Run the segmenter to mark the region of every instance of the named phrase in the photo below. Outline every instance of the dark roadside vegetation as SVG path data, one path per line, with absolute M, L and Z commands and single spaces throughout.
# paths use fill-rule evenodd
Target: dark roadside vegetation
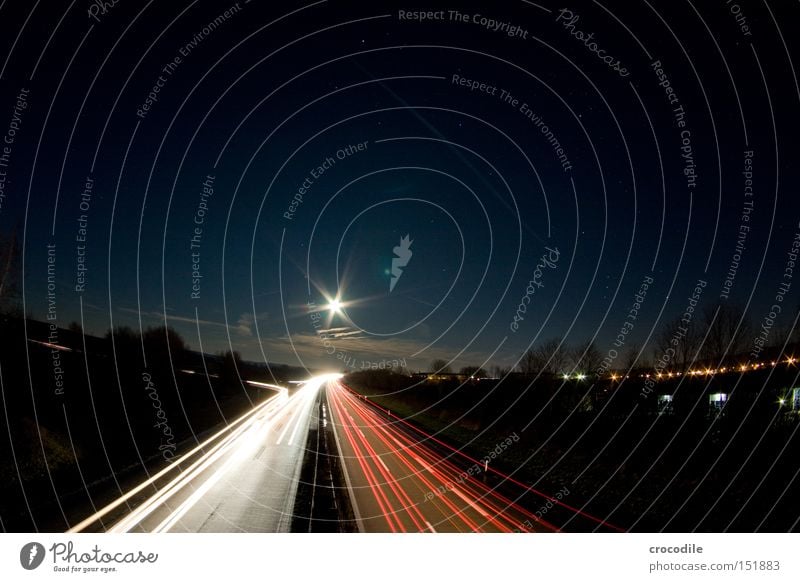
M 0 364 L 2 427 L 0 442 L 0 518 L 3 531 L 63 531 L 174 460 L 216 428 L 220 428 L 275 392 L 252 387 L 241 380 L 281 383 L 298 377 L 300 369 L 243 362 L 235 352 L 213 355 L 194 352 L 173 329 L 166 327 L 147 328 L 142 335 L 129 328 L 118 328 L 102 337 L 84 335 L 78 325 L 56 329 L 57 343 L 47 323 L 12 315 L 0 316 Z
M 711 374 L 668 377 L 665 373 L 648 392 L 645 375 L 653 369 L 631 369 L 626 380 L 588 374 L 579 380 L 541 371 L 511 372 L 500 378 L 481 378 L 484 373 L 458 374 L 411 374 L 388 370 L 359 371 L 345 377 L 346 384 L 372 401 L 478 459 L 487 455 L 500 443 L 515 432 L 521 439 L 493 461 L 494 467 L 552 496 L 564 486 L 570 493 L 563 501 L 629 531 L 797 531 L 799 483 L 797 476 L 800 451 L 797 435 L 800 417 L 792 407 L 792 388 L 797 385 L 798 367 L 784 360 L 773 366 Z M 711 394 L 728 394 L 726 405 L 710 404 Z

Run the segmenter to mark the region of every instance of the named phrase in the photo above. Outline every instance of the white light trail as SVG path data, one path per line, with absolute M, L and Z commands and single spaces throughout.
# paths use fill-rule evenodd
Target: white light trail
M 171 464 L 95 513 L 69 529 L 68 533 L 80 532 L 147 488 L 151 486 L 197 454 L 203 453 L 187 467 L 182 467 L 179 475 L 159 488 L 157 492 L 115 524 L 109 531 L 114 532 L 129 531 L 152 513 L 188 484 L 199 477 L 227 454 L 231 455 L 222 466 L 205 479 L 195 492 L 153 530 L 165 531 L 172 527 L 224 474 L 234 464 L 242 461 L 266 435 L 278 418 L 293 407 L 296 412 L 287 423 L 287 429 L 296 415 L 300 417 L 289 443 L 294 439 L 303 415 L 298 413 L 309 400 L 315 397 L 318 390 L 328 380 L 339 378 L 341 374 L 326 374 L 311 378 L 290 398 L 286 389 L 282 389 L 278 394 L 248 412 L 195 447 Z

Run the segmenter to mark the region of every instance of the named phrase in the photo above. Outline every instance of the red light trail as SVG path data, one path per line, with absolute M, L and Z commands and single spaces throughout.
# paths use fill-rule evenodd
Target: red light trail
M 334 420 L 334 427 L 339 433 L 345 467 L 349 469 L 354 503 L 360 510 L 361 527 L 366 531 L 403 532 L 463 532 L 559 531 L 557 527 L 541 518 L 497 490 L 488 486 L 480 475 L 487 468 L 479 461 L 450 446 L 408 422 L 390 415 L 389 411 L 363 398 L 338 381 L 330 381 L 327 387 Z M 534 489 L 488 466 L 488 471 L 521 488 L 520 495 L 530 492 L 567 510 L 609 530 L 622 531 L 618 528 Z M 480 467 L 477 475 L 467 474 L 463 469 L 425 443 L 428 439 Z M 522 526 L 526 523 L 533 524 L 533 528 Z M 414 433 L 421 435 L 421 439 L 415 438 Z

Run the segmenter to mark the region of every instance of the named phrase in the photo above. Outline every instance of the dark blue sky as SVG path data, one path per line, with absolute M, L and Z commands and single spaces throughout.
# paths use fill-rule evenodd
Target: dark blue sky
M 645 277 L 654 278 L 628 343 L 642 346 L 660 322 L 682 313 L 698 279 L 707 280 L 702 305 L 719 302 L 743 225 L 748 228 L 727 301 L 746 305 L 753 321 L 761 320 L 772 305 L 800 219 L 797 191 L 797 82 L 788 60 L 799 52 L 787 25 L 797 19 L 796 5 L 747 5 L 748 36 L 725 7 L 666 2 L 574 3 L 569 19 L 559 5 L 520 2 L 460 4 L 466 23 L 443 13 L 443 19 L 420 22 L 401 18 L 399 10 L 438 10 L 439 6 L 342 2 L 283 3 L 157 2 L 147 8 L 121 3 L 96 20 L 57 1 L 38 8 L 24 29 L 27 3 L 10 1 L 2 8 L 4 55 L 21 33 L 2 74 L 1 130 L 6 132 L 21 88 L 31 89 L 13 150 L 0 217 L 1 232 L 16 230 L 24 244 L 25 308 L 42 319 L 46 312 L 47 244 L 57 244 L 58 323 L 64 325 L 83 316 L 86 330 L 101 334 L 112 324 L 150 327 L 168 321 L 193 347 L 215 352 L 235 347 L 248 359 L 339 368 L 342 356 L 369 362 L 404 359 L 411 369 L 426 369 L 433 358 L 456 358 L 456 364 L 513 364 L 527 346 L 555 336 L 572 345 L 593 338 L 600 352 L 608 351 Z M 87 214 L 86 289 L 75 292 L 78 217 Z M 390 293 L 393 249 L 409 234 L 412 255 Z M 339 295 L 346 311 L 318 324 L 307 305 L 325 303 Z M 516 331 L 510 326 L 532 278 L 540 282 Z M 483 17 L 521 27 L 525 38 L 485 28 Z M 795 283 L 779 325 L 791 325 L 799 299 Z M 744 157 L 752 150 L 753 197 L 745 196 Z M 598 57 L 599 49 L 623 62 L 629 74 L 623 77 Z M 87 175 L 94 181 L 88 211 L 79 208 Z M 548 248 L 558 250 L 558 261 L 535 272 Z M 302 201 L 289 208 L 304 183 Z M 476 81 L 474 91 L 457 80 Z M 318 331 L 331 328 L 327 342 Z

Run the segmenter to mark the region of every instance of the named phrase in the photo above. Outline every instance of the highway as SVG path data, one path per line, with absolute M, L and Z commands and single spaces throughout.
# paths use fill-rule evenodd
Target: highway
M 338 450 L 344 483 L 339 486 L 312 483 L 312 502 L 314 490 L 346 493 L 359 532 L 537 532 L 560 531 L 554 523 L 571 523 L 576 531 L 617 530 L 613 527 L 573 507 L 529 487 L 472 458 L 363 398 L 341 383 L 339 373 L 312 377 L 291 395 L 283 389 L 173 461 L 168 466 L 71 528 L 69 532 L 89 531 L 124 532 L 291 532 L 310 428 L 325 427 Z M 315 468 L 306 478 L 310 483 L 322 479 Z M 530 509 L 549 504 L 546 517 Z M 320 390 L 326 391 L 326 399 L 320 399 Z M 303 527 L 302 531 L 326 531 Z M 335 497 L 346 504 L 341 495 Z
M 102 520 L 115 519 L 109 527 L 102 526 L 108 532 L 289 532 L 302 465 L 309 424 L 315 416 L 317 396 L 328 377 L 320 376 L 305 382 L 290 398 L 285 390 L 256 407 L 175 461 L 169 466 L 72 528 L 70 532 L 88 530 Z M 138 502 L 132 510 L 117 518 L 118 513 L 133 502 Z M 142 501 L 143 493 L 156 490 Z
M 471 474 L 422 442 L 404 423 L 364 401 L 337 380 L 330 380 L 327 389 L 333 425 L 345 467 L 345 477 L 360 530 L 367 532 L 521 532 L 555 531 L 554 527 L 484 483 L 482 465 L 475 465 Z

